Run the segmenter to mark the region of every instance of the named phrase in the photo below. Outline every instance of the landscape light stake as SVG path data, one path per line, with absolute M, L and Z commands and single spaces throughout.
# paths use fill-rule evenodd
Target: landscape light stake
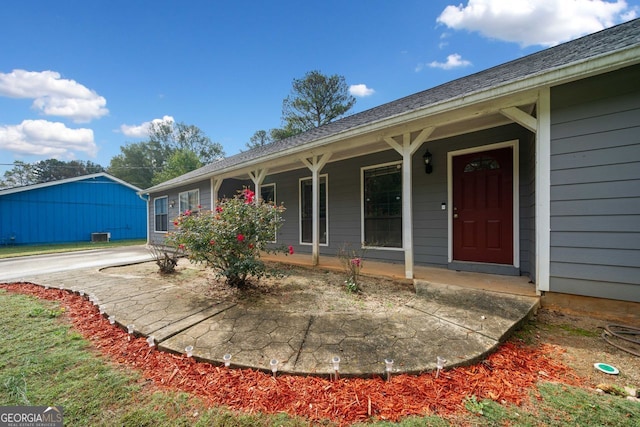
M 334 379 L 337 381 L 339 378 L 339 371 L 340 357 L 336 356 L 335 355 L 332 359 L 332 363 L 334 372 Z
M 110 324 L 113 325 L 115 322 L 115 317 L 114 315 L 110 315 L 108 318 Z
M 149 346 L 150 347 L 154 347 L 155 343 L 155 340 L 153 335 L 151 335 L 147 338 L 147 342 Z
M 436 364 L 437 369 L 436 374 L 436 378 L 440 377 L 439 376 L 440 371 L 442 370 L 447 360 L 439 356 L 437 356 L 437 366 Z
M 185 348 L 186 356 L 189 358 L 193 357 L 192 356 L 193 348 L 195 348 L 191 345 L 190 345 L 186 347 Z
M 279 363 L 277 359 L 271 359 L 270 363 L 270 367 L 274 377 L 275 379 L 278 368 L 278 363 Z
M 230 366 L 232 355 L 230 354 L 226 354 L 223 356 L 224 366 L 228 368 Z
M 391 373 L 393 369 L 394 360 L 392 359 L 385 359 L 385 372 L 386 370 L 387 381 L 390 381 L 391 375 Z
M 131 337 L 134 332 L 135 325 L 133 324 L 129 324 L 128 326 L 127 324 L 128 334 L 128 339 L 130 342 L 131 338 Z

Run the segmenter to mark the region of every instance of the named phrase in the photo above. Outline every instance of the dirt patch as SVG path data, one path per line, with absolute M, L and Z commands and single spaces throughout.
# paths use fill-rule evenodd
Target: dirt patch
M 361 293 L 348 293 L 344 282 L 347 275 L 342 273 L 280 264 L 268 264 L 279 274 L 252 282 L 248 288 L 240 290 L 227 286 L 222 278 L 218 278 L 214 273 L 182 259 L 178 264 L 175 274 L 161 275 L 156 264 L 152 262 L 119 267 L 110 267 L 101 271 L 106 274 L 127 277 L 139 277 L 181 287 L 185 291 L 207 296 L 216 301 L 234 302 L 247 309 L 277 309 L 282 311 L 312 314 L 330 313 L 355 313 L 362 312 L 391 313 L 403 310 L 407 304 L 417 297 L 412 286 L 406 283 L 382 278 L 361 276 Z
M 543 309 L 539 311 L 536 317 L 518 334 L 522 339 L 537 342 L 554 344 L 565 350 L 563 361 L 575 370 L 577 374 L 588 380 L 589 385 L 594 388 L 600 383 L 613 384 L 621 387 L 629 386 L 640 390 L 640 358 L 617 348 L 604 341 L 601 336 L 604 326 L 612 324 L 620 324 L 615 320 L 599 319 Z M 603 373 L 594 368 L 594 363 L 604 363 L 614 366 L 620 371 L 619 375 L 612 375 Z M 634 351 L 639 351 L 637 346 Z
M 105 274 L 142 277 L 162 283 L 169 283 L 182 287 L 185 291 L 210 296 L 213 300 L 234 302 L 248 309 L 275 309 L 313 314 L 330 312 L 347 313 L 390 313 L 400 311 L 417 296 L 409 284 L 383 278 L 362 276 L 362 293 L 350 295 L 344 286 L 345 274 L 335 272 L 278 264 L 278 269 L 284 276 L 261 279 L 250 288 L 242 291 L 230 288 L 211 272 L 194 265 L 183 259 L 179 263 L 175 275 L 160 275 L 154 262 L 104 269 Z M 534 343 L 557 345 L 564 350 L 563 361 L 571 367 L 593 387 L 601 383 L 640 388 L 640 358 L 611 346 L 601 338 L 602 327 L 619 321 L 594 318 L 541 309 L 535 318 L 516 334 L 514 339 Z M 599 362 L 607 363 L 619 369 L 620 375 L 609 375 L 596 370 L 593 365 Z

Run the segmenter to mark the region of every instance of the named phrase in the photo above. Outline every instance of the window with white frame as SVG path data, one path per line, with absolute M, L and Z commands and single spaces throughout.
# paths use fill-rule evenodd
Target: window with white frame
M 275 183 L 270 183 L 272 184 L 265 184 L 261 185 L 260 190 L 260 197 L 263 202 L 267 203 L 271 203 L 275 204 L 276 202 L 276 196 Z
M 154 231 L 159 232 L 168 232 L 168 197 L 164 196 L 165 197 L 154 198 Z
M 311 244 L 313 233 L 313 205 L 312 178 L 300 179 L 300 239 L 301 243 Z M 322 175 L 319 178 L 319 243 L 325 245 L 327 244 L 328 226 L 328 202 L 327 179 L 327 175 Z
M 362 184 L 363 240 L 366 246 L 375 247 L 402 248 L 402 172 L 400 163 L 392 163 L 362 169 Z
M 179 212 L 183 213 L 188 210 L 193 212 L 198 211 L 200 203 L 199 200 L 199 191 L 198 189 L 192 190 L 184 192 L 179 193 Z

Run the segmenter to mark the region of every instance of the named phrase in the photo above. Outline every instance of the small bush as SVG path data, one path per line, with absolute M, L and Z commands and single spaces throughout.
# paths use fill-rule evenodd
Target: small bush
M 345 270 L 346 276 L 345 285 L 348 292 L 353 293 L 358 293 L 361 291 L 360 284 L 360 273 L 363 266 L 363 261 L 364 249 L 354 249 L 345 245 L 339 250 L 337 255 L 341 262 Z
M 163 244 L 152 243 L 147 246 L 159 268 L 161 274 L 174 274 L 179 258 L 185 254 L 180 248 Z

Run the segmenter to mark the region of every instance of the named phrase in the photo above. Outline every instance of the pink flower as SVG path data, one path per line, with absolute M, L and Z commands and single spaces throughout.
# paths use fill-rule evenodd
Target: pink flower
M 360 267 L 361 265 L 361 259 L 359 258 L 353 258 L 355 259 L 351 259 L 351 264 L 355 266 L 356 267 Z
M 191 210 L 186 210 L 184 213 L 185 216 L 190 216 L 191 214 Z
M 197 207 L 199 209 L 203 208 L 201 207 L 203 206 L 199 204 Z
M 243 242 L 245 240 L 245 236 L 243 234 L 239 234 L 237 235 L 237 239 L 239 242 Z
M 210 245 L 215 245 L 215 241 L 212 239 L 211 241 L 210 239 L 210 243 L 209 241 Z
M 252 203 L 254 199 L 255 195 L 255 193 L 249 189 L 245 189 L 243 192 L 243 195 L 245 199 L 245 203 L 248 204 Z
M 215 208 L 216 212 L 218 212 L 219 213 L 223 211 L 223 208 L 220 206 L 216 206 L 216 210 Z
M 294 249 L 292 245 L 291 244 L 288 248 L 289 255 L 290 254 L 294 254 Z
M 179 222 L 177 221 L 175 221 L 173 222 L 174 226 L 178 226 L 179 224 Z
M 179 249 L 183 250 L 185 249 L 185 245 L 183 244 L 179 244 Z
M 247 246 L 251 249 L 255 248 L 254 247 L 254 244 L 252 243 L 251 243 Z

